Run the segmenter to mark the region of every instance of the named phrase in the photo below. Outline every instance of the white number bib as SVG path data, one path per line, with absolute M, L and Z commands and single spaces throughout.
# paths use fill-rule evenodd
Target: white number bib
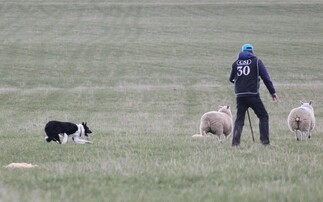
M 250 71 L 250 67 L 248 66 L 237 66 L 237 76 L 242 76 L 242 75 L 246 76 L 249 75 Z

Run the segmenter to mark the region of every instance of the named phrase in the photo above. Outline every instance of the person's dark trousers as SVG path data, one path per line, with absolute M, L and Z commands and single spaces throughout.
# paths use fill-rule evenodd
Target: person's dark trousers
M 266 145 L 270 143 L 269 138 L 269 117 L 267 112 L 260 97 L 261 96 L 252 96 L 248 97 L 238 97 L 236 98 L 237 104 L 237 116 L 234 125 L 232 144 L 233 146 L 237 146 L 240 145 L 240 139 L 242 131 L 244 125 L 245 117 L 246 112 L 249 107 L 253 109 L 259 120 L 259 122 L 260 140 L 262 144 Z

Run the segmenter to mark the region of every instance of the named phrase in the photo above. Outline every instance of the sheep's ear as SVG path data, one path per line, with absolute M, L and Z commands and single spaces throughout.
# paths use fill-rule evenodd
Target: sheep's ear
M 219 108 L 222 108 L 224 106 L 219 105 Z
M 231 106 L 227 105 L 227 109 L 231 108 L 229 107 Z
M 303 101 L 300 100 L 300 104 L 303 104 Z
M 309 105 L 312 105 L 312 101 L 310 99 Z

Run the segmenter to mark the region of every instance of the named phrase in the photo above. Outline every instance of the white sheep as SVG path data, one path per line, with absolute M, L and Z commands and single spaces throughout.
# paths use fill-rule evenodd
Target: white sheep
M 312 106 L 312 100 L 308 103 L 303 103 L 301 100 L 301 106 L 296 108 L 292 109 L 289 115 L 287 120 L 289 129 L 296 134 L 295 135 L 297 141 L 302 140 L 307 137 L 311 139 L 311 131 L 314 129 L 315 125 L 315 119 L 314 110 Z
M 225 138 L 232 132 L 232 115 L 231 110 L 229 106 L 220 106 L 220 109 L 217 111 L 213 111 L 207 112 L 203 114 L 200 120 L 200 134 L 196 134 L 192 136 L 193 138 L 204 137 L 208 137 L 207 133 L 211 133 L 214 134 L 219 143 L 221 143 L 221 135 L 224 134 Z

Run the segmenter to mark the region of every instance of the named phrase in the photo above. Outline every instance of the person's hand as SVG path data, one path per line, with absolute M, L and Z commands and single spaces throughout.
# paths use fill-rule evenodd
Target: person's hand
M 279 98 L 277 94 L 275 93 L 273 94 L 271 94 L 271 95 L 273 99 L 273 101 L 278 102 L 279 102 Z

